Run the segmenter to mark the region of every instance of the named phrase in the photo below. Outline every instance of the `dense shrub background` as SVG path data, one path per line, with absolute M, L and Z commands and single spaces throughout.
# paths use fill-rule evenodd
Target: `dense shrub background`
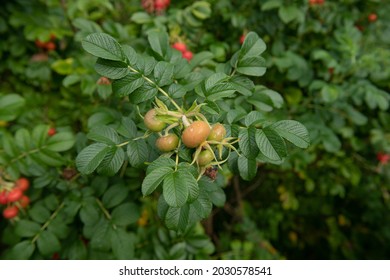
M 311 4 L 307 1 L 270 0 L 266 1 L 233 1 L 221 0 L 199 1 L 173 1 L 165 11 L 147 13 L 139 1 L 91 1 L 19 0 L 5 2 L 0 12 L 0 141 L 0 176 L 12 180 L 22 176 L 29 178 L 31 205 L 20 217 L 21 221 L 0 220 L 0 244 L 1 258 L 64 259 L 109 259 L 113 258 L 160 259 L 384 259 L 390 258 L 390 194 L 390 164 L 379 161 L 377 154 L 390 154 L 390 6 L 385 0 L 345 0 Z M 155 28 L 167 31 L 172 42 L 183 40 L 194 54 L 207 51 L 212 54 L 202 65 L 207 68 L 226 61 L 240 48 L 240 37 L 250 31 L 256 31 L 267 45 L 267 73 L 254 81 L 278 92 L 284 97 L 284 105 L 274 111 L 272 100 L 263 100 L 256 105 L 258 109 L 275 119 L 297 119 L 308 128 L 312 142 L 307 150 L 292 149 L 291 154 L 282 165 L 261 164 L 255 179 L 247 183 L 226 168 L 217 178 L 216 184 L 224 188 L 226 200 L 223 193 L 217 193 L 222 207 L 214 208 L 210 217 L 183 235 L 167 230 L 157 216 L 156 199 L 142 197 L 140 187 L 144 173 L 144 168 L 129 168 L 114 177 L 80 175 L 75 167 L 74 159 L 87 142 L 86 133 L 97 123 L 113 123 L 117 117 L 117 111 L 130 112 L 130 105 L 112 94 L 111 86 L 97 81 L 101 78 L 94 70 L 94 59 L 81 48 L 80 41 L 92 32 L 102 31 L 143 53 L 147 45 L 147 32 Z M 104 234 L 114 215 L 123 227 L 110 237 Z M 46 137 L 49 127 L 56 127 L 60 145 L 50 149 L 50 138 Z M 53 33 L 55 50 L 37 47 L 36 41 L 48 42 Z M 240 98 L 236 98 L 231 117 L 241 115 Z M 40 151 L 20 149 L 19 143 L 35 143 Z M 111 212 L 116 205 L 123 205 L 124 215 Z M 98 201 L 97 207 L 88 206 L 91 201 Z

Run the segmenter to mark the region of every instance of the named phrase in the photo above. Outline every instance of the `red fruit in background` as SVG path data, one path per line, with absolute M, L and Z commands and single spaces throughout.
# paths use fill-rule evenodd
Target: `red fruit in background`
M 8 195 L 6 191 L 5 190 L 1 192 L 0 193 L 0 204 L 2 205 L 6 205 L 8 202 Z
M 181 42 L 177 42 L 173 44 L 172 47 L 173 48 L 183 53 L 183 52 L 187 51 L 187 48 L 185 44 Z
M 387 164 L 390 160 L 390 154 L 381 153 L 381 152 L 377 154 L 377 158 L 380 163 L 383 164 Z
M 40 48 L 45 48 L 46 44 L 46 43 L 39 40 L 36 40 L 35 43 L 36 46 Z
M 317 4 L 321 5 L 324 4 L 325 1 L 323 0 L 317 0 Z
M 193 53 L 190 51 L 185 51 L 184 53 L 183 51 L 182 57 L 188 60 L 189 62 L 193 57 Z
M 23 192 L 27 190 L 28 190 L 30 184 L 28 179 L 21 177 L 23 178 L 19 178 L 15 183 L 15 185 L 14 189 L 19 189 Z
M 22 190 L 18 189 L 13 189 L 8 193 L 8 197 L 7 198 L 9 202 L 15 202 L 21 199 L 23 195 L 23 194 Z
M 329 70 L 328 71 L 330 75 L 333 75 L 334 71 L 334 68 L 332 67 L 327 69 Z
M 24 195 L 24 197 L 23 195 L 19 201 L 20 204 L 22 208 L 25 208 L 29 205 L 30 201 L 29 197 Z
M 246 37 L 246 36 L 244 33 L 242 36 L 241 34 L 240 40 L 240 44 L 243 44 Z
M 52 33 L 50 35 L 50 40 L 53 41 L 56 39 L 56 35 Z
M 54 42 L 50 42 L 46 43 L 45 47 L 48 51 L 52 51 L 56 49 L 56 46 Z
M 3 214 L 4 218 L 9 219 L 11 219 L 17 216 L 19 212 L 19 210 L 17 206 L 10 206 L 8 207 L 3 210 Z
M 159 11 L 164 10 L 166 7 L 166 0 L 156 0 L 154 3 L 154 8 Z
M 369 13 L 368 20 L 371 22 L 375 22 L 377 19 L 377 14 L 373 13 L 371 13 L 370 15 Z
M 111 83 L 111 81 L 106 77 L 103 76 L 99 78 L 97 82 L 97 84 L 102 85 L 110 85 Z
M 48 135 L 51 136 L 55 135 L 56 133 L 56 129 L 54 128 L 50 128 L 48 131 Z

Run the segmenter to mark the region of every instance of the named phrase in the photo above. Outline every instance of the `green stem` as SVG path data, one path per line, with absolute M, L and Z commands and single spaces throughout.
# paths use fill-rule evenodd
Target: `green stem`
M 50 224 L 56 217 L 60 211 L 65 205 L 65 204 L 63 201 L 58 207 L 49 218 L 41 228 L 39 232 L 35 235 L 31 242 L 34 243 L 36 242 L 41 234 Z
M 130 66 L 128 66 L 129 69 L 134 72 L 142 75 L 142 78 L 148 82 L 149 83 L 155 86 L 158 90 L 160 92 L 170 100 L 170 101 L 176 108 L 179 112 L 182 112 L 182 110 L 178 104 L 169 96 L 167 92 L 166 92 L 153 81 L 146 76 L 141 73 L 132 67 Z
M 110 220 L 112 219 L 111 215 L 109 213 L 102 203 L 97 197 L 96 200 L 96 201 L 99 207 L 102 211 L 107 219 Z

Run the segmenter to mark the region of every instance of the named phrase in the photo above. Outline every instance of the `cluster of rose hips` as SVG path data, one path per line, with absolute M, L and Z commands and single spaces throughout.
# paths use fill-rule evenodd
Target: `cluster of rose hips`
M 3 217 L 7 219 L 12 219 L 16 217 L 19 213 L 19 209 L 25 208 L 29 205 L 30 201 L 29 196 L 25 195 L 25 191 L 27 191 L 30 185 L 28 179 L 21 177 L 17 181 L 13 182 L 7 182 L 0 178 L 0 205 L 4 205 L 7 207 L 3 211 Z
M 311 6 L 320 5 L 324 4 L 325 0 L 309 0 L 309 3 Z
M 236 150 L 233 144 L 237 143 L 239 139 L 232 137 L 226 137 L 227 132 L 225 128 L 222 124 L 218 123 L 210 125 L 205 116 L 200 113 L 200 109 L 201 105 L 197 105 L 192 111 L 184 113 L 177 111 L 170 111 L 161 101 L 158 106 L 148 111 L 144 117 L 144 122 L 149 131 L 159 133 L 160 137 L 157 139 L 155 144 L 158 150 L 164 153 L 176 153 L 178 161 L 178 150 L 181 144 L 190 149 L 195 149 L 193 152 L 193 160 L 191 164 L 197 164 L 200 172 L 200 177 L 206 170 L 214 165 L 220 166 L 223 163 L 228 159 L 222 159 L 224 147 L 230 150 Z M 218 157 L 215 155 L 218 151 Z
M 54 42 L 56 38 L 57 37 L 53 34 L 51 34 L 50 37 L 49 41 L 45 42 L 38 40 L 35 41 L 35 45 L 39 48 L 43 50 L 52 51 L 56 49 L 56 46 Z
M 147 13 L 151 13 L 155 12 L 158 14 L 160 14 L 167 9 L 170 4 L 170 0 L 142 0 L 141 3 L 141 4 L 145 11 L 149 12 Z
M 173 48 L 181 52 L 182 53 L 182 57 L 188 60 L 189 62 L 193 57 L 193 53 L 187 49 L 187 47 L 185 43 L 181 42 L 177 42 L 173 44 L 172 47 Z

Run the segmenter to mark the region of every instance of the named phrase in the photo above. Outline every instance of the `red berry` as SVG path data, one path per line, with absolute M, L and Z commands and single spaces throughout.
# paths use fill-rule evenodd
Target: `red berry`
M 324 4 L 325 1 L 323 0 L 317 0 L 317 4 L 321 5 Z
M 15 182 L 15 186 L 14 189 L 19 189 L 23 192 L 27 190 L 28 190 L 28 189 L 30 185 L 29 180 L 23 177 L 21 178 L 20 178 Z
M 377 154 L 377 158 L 380 163 L 383 164 L 387 164 L 390 160 L 390 154 L 381 153 L 381 152 Z
M 368 20 L 371 22 L 375 22 L 377 19 L 377 14 L 373 13 L 371 13 L 370 15 L 369 13 Z
M 3 214 L 4 218 L 9 219 L 11 219 L 17 216 L 19 212 L 19 211 L 18 207 L 14 205 L 15 206 L 10 206 L 6 208 L 3 210 Z
M 6 191 L 7 190 L 3 190 L 0 194 L 0 204 L 2 205 L 6 205 L 8 202 L 8 195 Z
M 166 1 L 164 0 L 156 0 L 154 3 L 154 8 L 158 11 L 164 10 L 166 7 Z
M 23 195 L 19 201 L 20 205 L 22 208 L 26 208 L 29 205 L 30 201 L 29 197 L 24 195 L 24 197 Z
M 187 48 L 185 44 L 181 42 L 177 42 L 173 44 L 172 47 L 173 48 L 183 53 L 183 52 L 187 51 Z
M 22 190 L 18 189 L 12 189 L 8 194 L 8 201 L 11 202 L 15 202 L 19 200 L 20 200 L 23 195 L 23 194 Z
M 182 57 L 188 60 L 189 62 L 193 57 L 193 53 L 190 51 L 185 51 L 184 53 L 183 51 Z
M 317 0 L 309 0 L 309 4 L 312 5 L 313 5 L 317 4 Z
M 245 40 L 246 36 L 247 35 L 243 34 L 240 36 L 240 41 L 239 39 L 241 45 L 242 44 L 243 44 Z
M 54 128 L 50 128 L 48 131 L 48 135 L 51 136 L 55 135 L 56 133 L 56 129 Z
M 52 33 L 50 35 L 50 40 L 53 41 L 56 39 L 56 35 Z
M 45 44 L 45 48 L 49 51 L 52 51 L 56 49 L 56 46 L 54 42 L 48 42 Z

